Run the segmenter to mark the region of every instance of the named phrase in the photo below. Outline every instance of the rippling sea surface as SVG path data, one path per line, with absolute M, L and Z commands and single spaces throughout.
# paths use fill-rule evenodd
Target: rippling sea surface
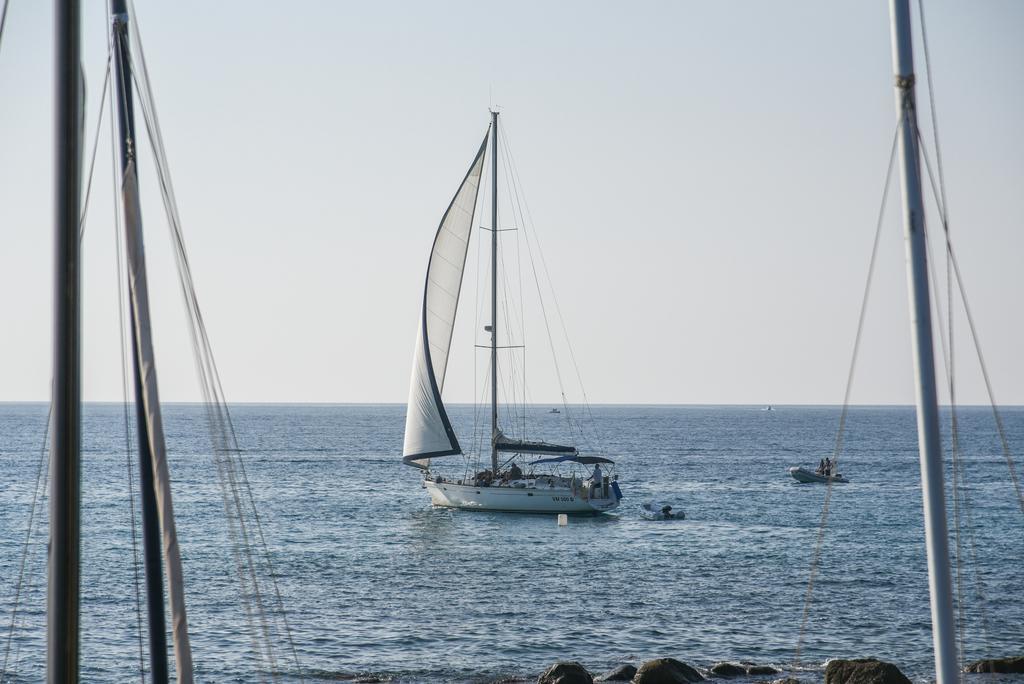
M 791 464 L 811 466 L 832 451 L 839 415 L 836 407 L 703 407 L 605 406 L 592 409 L 606 450 L 614 458 L 625 498 L 617 514 L 576 518 L 560 529 L 554 516 L 467 512 L 432 508 L 416 471 L 400 463 L 405 406 L 240 406 L 231 409 L 254 497 L 258 505 L 306 681 L 328 681 L 372 676 L 404 682 L 480 682 L 509 677 L 534 678 L 556 659 L 576 659 L 596 673 L 621 663 L 671 655 L 701 668 L 730 658 L 791 668 L 826 487 L 796 484 L 785 471 Z M 916 681 L 933 678 L 930 627 L 915 422 L 912 408 L 852 408 L 841 469 L 852 482 L 834 489 L 798 676 L 814 681 L 827 658 L 875 656 L 895 662 Z M 252 681 L 270 676 L 253 664 L 203 412 L 199 406 L 170 405 L 165 416 L 194 657 L 198 681 Z M 138 681 L 139 656 L 122 406 L 90 404 L 85 409 L 83 430 L 82 667 L 85 681 Z M 1024 525 L 989 409 L 967 408 L 959 414 L 972 527 L 962 535 L 966 565 L 963 584 L 967 658 L 1020 654 L 1024 649 Z M 7 637 L 48 409 L 43 404 L 0 404 L 0 627 L 9 681 L 41 682 L 44 671 L 46 505 L 40 509 L 41 527 L 31 538 L 17 629 Z M 538 436 L 556 439 L 565 429 L 565 417 L 535 406 L 529 414 Z M 665 501 L 686 512 L 685 521 L 646 521 L 638 515 L 640 502 Z M 1024 408 L 1003 410 L 1011 448 L 1019 459 L 1024 440 Z M 450 410 L 459 435 L 473 435 L 474 408 L 456 406 Z M 285 679 L 298 682 L 299 674 L 286 668 Z

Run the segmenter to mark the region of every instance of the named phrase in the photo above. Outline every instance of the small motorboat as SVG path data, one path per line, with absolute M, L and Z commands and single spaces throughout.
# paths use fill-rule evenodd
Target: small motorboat
M 842 474 L 824 475 L 817 472 L 800 467 L 791 467 L 787 470 L 791 476 L 800 483 L 847 483 L 849 482 Z
M 640 513 L 643 518 L 650 520 L 656 520 L 685 519 L 685 512 L 678 510 L 674 510 L 671 505 L 650 502 L 646 502 L 640 505 Z
M 557 408 L 551 408 L 548 413 L 553 414 L 559 414 L 560 412 L 561 411 Z

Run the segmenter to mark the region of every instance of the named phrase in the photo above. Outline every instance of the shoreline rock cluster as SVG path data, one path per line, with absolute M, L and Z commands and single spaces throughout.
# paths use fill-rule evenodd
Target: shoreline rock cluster
M 660 658 L 644 662 L 639 668 L 625 664 L 595 677 L 581 663 L 574 661 L 565 661 L 556 663 L 546 670 L 538 679 L 538 684 L 592 684 L 596 682 L 631 682 L 635 684 L 695 684 L 706 679 L 697 669 L 681 661 L 671 658 Z M 720 662 L 710 668 L 709 675 L 715 678 L 729 678 L 740 676 L 775 675 L 780 671 L 771 666 L 742 663 Z
M 577 661 L 560 661 L 548 668 L 537 680 L 537 684 L 593 684 L 597 682 L 630 682 L 634 684 L 696 684 L 707 679 L 729 679 L 739 677 L 764 677 L 765 684 L 801 684 L 800 680 L 792 677 L 774 680 L 767 678 L 781 673 L 775 666 L 726 661 L 716 663 L 706 670 L 706 675 L 684 662 L 671 658 L 660 658 L 644 662 L 638 667 L 626 663 L 596 677 Z M 912 684 L 896 665 L 872 658 L 859 659 L 835 659 L 827 662 L 824 673 L 824 684 Z M 974 673 L 1024 673 L 1024 657 L 979 660 L 966 666 L 963 672 Z
M 630 682 L 634 684 L 697 684 L 711 680 L 733 679 L 738 677 L 757 678 L 754 684 L 808 684 L 808 680 L 802 680 L 791 675 L 776 679 L 771 676 L 782 674 L 781 670 L 769 665 L 760 665 L 748 662 L 722 661 L 701 670 L 674 658 L 660 658 L 643 662 L 639 667 L 626 663 L 600 674 L 592 674 L 578 661 L 561 661 L 553 664 L 536 680 L 538 684 L 592 684 L 604 682 Z M 858 659 L 835 659 L 827 661 L 824 671 L 824 684 L 913 684 L 896 665 L 872 658 Z M 978 660 L 965 666 L 963 672 L 967 673 L 1024 674 L 1024 656 Z M 337 678 L 357 684 L 373 684 L 391 681 L 389 676 L 364 673 Z M 517 675 L 506 678 L 488 681 L 492 684 L 528 684 L 532 679 Z M 817 670 L 812 676 L 812 681 L 820 681 L 821 671 Z

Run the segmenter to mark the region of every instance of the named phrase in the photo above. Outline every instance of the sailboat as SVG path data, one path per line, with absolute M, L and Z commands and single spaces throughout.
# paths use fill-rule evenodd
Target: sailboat
M 622 497 L 616 475 L 606 474 L 601 466 L 612 467 L 615 461 L 602 456 L 581 454 L 575 446 L 508 437 L 499 423 L 498 379 L 498 199 L 497 194 L 498 112 L 492 111 L 489 129 L 440 223 L 430 252 L 414 355 L 404 435 L 403 463 L 423 470 L 423 483 L 434 505 L 452 508 L 520 512 L 599 513 L 614 510 Z M 442 394 L 479 189 L 490 142 L 491 184 L 490 324 L 484 327 L 490 338 L 490 468 L 461 478 L 447 478 L 431 469 L 432 459 L 464 454 L 442 398 Z

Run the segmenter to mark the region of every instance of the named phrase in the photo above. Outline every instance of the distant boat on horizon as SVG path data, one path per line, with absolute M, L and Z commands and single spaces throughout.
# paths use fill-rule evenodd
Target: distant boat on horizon
M 499 227 L 497 213 L 497 191 L 498 113 L 492 110 L 490 128 L 439 225 L 429 259 L 413 365 L 403 447 L 403 462 L 423 470 L 423 483 L 434 505 L 467 509 L 520 512 L 599 513 L 616 509 L 622 496 L 616 477 L 603 472 L 602 465 L 613 466 L 615 462 L 602 456 L 583 456 L 576 447 L 526 439 L 525 422 L 509 417 L 505 428 L 519 429 L 519 436 L 507 436 L 499 422 L 498 381 L 498 348 L 498 327 L 500 319 L 498 309 Z M 490 438 L 488 446 L 481 445 L 477 456 L 490 451 L 490 468 L 471 474 L 469 467 L 461 478 L 447 478 L 431 470 L 432 459 L 464 453 L 441 399 L 470 238 L 473 231 L 478 193 L 489 141 L 491 149 L 491 217 L 490 234 L 490 323 L 483 328 L 490 336 Z M 541 458 L 527 462 L 527 455 Z M 561 413 L 556 407 L 548 413 Z

